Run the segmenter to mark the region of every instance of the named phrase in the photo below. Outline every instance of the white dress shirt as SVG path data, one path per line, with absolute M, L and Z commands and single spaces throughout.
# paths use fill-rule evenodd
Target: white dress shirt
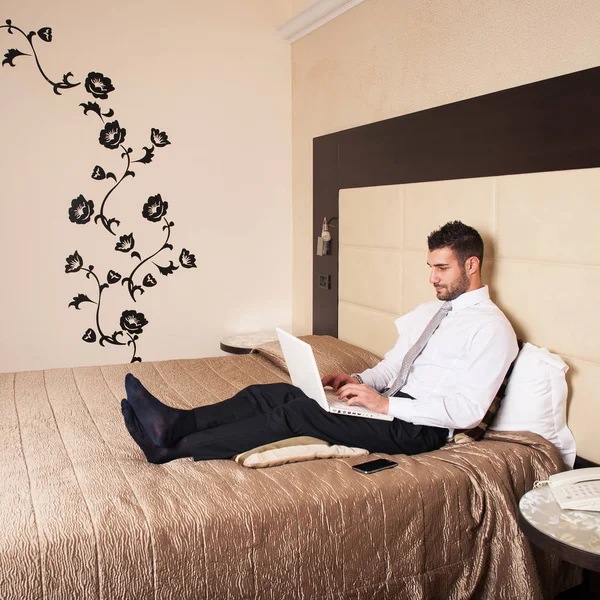
M 494 398 L 511 363 L 518 353 L 516 337 L 511 325 L 500 309 L 490 300 L 488 286 L 483 287 L 466 293 L 451 301 L 452 309 L 444 319 L 410 369 L 407 380 L 401 391 L 415 398 L 390 397 L 388 414 L 414 424 L 427 425 L 449 429 L 450 437 L 455 429 L 465 429 L 478 425 Z M 404 356 L 417 340 L 443 302 L 435 301 L 421 305 L 395 321 L 400 336 L 395 345 L 378 365 L 360 374 L 364 383 L 379 391 L 389 388 L 399 372 Z

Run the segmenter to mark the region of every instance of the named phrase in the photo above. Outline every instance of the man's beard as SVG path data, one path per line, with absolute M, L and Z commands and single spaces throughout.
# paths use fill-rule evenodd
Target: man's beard
M 469 287 L 469 281 L 465 269 L 463 269 L 460 278 L 452 284 L 448 286 L 442 286 L 436 289 L 436 295 L 439 300 L 448 301 L 454 300 L 467 291 Z

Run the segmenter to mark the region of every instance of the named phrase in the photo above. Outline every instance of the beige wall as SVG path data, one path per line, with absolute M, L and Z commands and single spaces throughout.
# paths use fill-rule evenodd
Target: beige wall
M 294 250 L 293 255 L 293 325 L 298 335 L 312 330 L 311 273 L 312 269 L 312 139 L 317 136 L 360 125 L 595 66 L 600 61 L 600 4 L 595 0 L 568 2 L 561 0 L 402 0 L 367 0 L 292 45 Z
M 141 208 L 149 196 L 159 193 L 169 204 L 168 217 L 175 223 L 170 240 L 176 251 L 159 254 L 157 264 L 177 263 L 182 246 L 195 253 L 198 267 L 161 277 L 151 263 L 139 274 L 152 273 L 159 282 L 134 303 L 120 283 L 105 292 L 102 308 L 102 325 L 109 334 L 119 327 L 119 316 L 125 308 L 143 312 L 149 322 L 138 342 L 138 352 L 144 360 L 219 354 L 219 340 L 223 335 L 264 329 L 291 323 L 291 83 L 290 46 L 278 35 L 276 27 L 293 15 L 291 3 L 278 0 L 236 0 L 163 3 L 157 0 L 91 3 L 66 0 L 55 2 L 6 0 L 1 15 L 27 31 L 52 26 L 54 38 L 51 44 L 36 43 L 43 67 L 54 80 L 71 70 L 79 82 L 92 70 L 110 77 L 117 90 L 99 102 L 105 109 L 112 108 L 127 131 L 126 143 L 139 156 L 153 126 L 167 132 L 172 145 L 156 149 L 154 163 L 132 167 L 137 177 L 127 179 L 109 201 L 109 212 L 121 219 L 120 235 L 135 231 L 136 247 L 144 258 L 159 248 L 165 238 L 160 226 L 142 219 Z M 101 147 L 97 140 L 102 125 L 95 115 L 84 116 L 78 104 L 95 100 L 80 86 L 56 96 L 39 74 L 31 57 L 18 57 L 14 66 L 0 68 L 2 141 L 0 155 L 2 174 L 0 232 L 3 248 L 0 303 L 0 371 L 128 362 L 132 349 L 85 344 L 80 338 L 89 326 L 95 329 L 93 304 L 83 304 L 80 311 L 66 305 L 80 292 L 97 299 L 97 287 L 81 273 L 65 275 L 65 258 L 76 249 L 104 281 L 109 268 L 127 275 L 138 260 L 114 251 L 116 239 L 95 224 L 76 225 L 67 220 L 71 200 L 82 194 L 99 205 L 108 185 L 89 178 L 95 164 L 118 173 L 124 169 L 118 152 Z M 29 52 L 22 36 L 0 29 L 1 55 L 11 47 Z
M 293 16 L 294 16 L 311 6 L 317 1 L 315 0 L 292 0 L 292 12 Z

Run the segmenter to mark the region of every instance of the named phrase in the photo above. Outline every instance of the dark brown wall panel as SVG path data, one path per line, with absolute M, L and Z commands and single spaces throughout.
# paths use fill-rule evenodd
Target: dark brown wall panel
M 313 333 L 337 336 L 338 302 L 338 229 L 333 230 L 333 255 L 326 257 L 316 257 L 316 240 L 324 216 L 338 217 L 339 189 L 384 185 L 596 167 L 600 167 L 600 67 L 586 70 L 522 86 L 315 138 L 313 145 L 314 190 Z M 332 290 L 318 288 L 319 273 L 332 274 Z
M 324 216 L 329 219 L 338 215 L 338 147 L 337 140 L 331 136 L 313 139 L 313 196 L 314 200 L 313 223 L 313 331 L 337 337 L 338 333 L 337 319 L 338 277 L 338 248 L 339 238 L 337 234 L 338 228 L 331 228 L 332 234 L 332 254 L 324 256 L 316 256 L 317 238 L 321 234 Z M 324 289 L 319 286 L 319 278 L 321 274 L 331 276 L 331 289 Z

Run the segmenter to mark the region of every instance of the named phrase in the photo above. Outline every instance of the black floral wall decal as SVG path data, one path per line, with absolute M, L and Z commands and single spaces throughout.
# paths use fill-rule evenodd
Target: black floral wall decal
M 163 201 L 161 195 L 157 193 L 157 195 L 149 197 L 147 202 L 144 205 L 142 211 L 142 216 L 152 222 L 159 222 L 166 214 L 168 206 L 168 202 Z
M 80 308 L 80 304 L 86 302 L 91 302 L 95 303 L 94 301 L 90 299 L 87 295 L 79 293 L 75 298 L 74 296 L 73 301 L 67 306 L 74 306 L 78 311 Z
M 43 27 L 37 31 L 37 35 L 44 41 L 47 42 L 51 42 L 52 40 L 52 31 L 50 27 Z
M 73 255 L 68 256 L 66 260 L 65 273 L 74 273 L 80 271 L 83 266 L 83 260 L 76 250 Z
M 140 260 L 139 264 L 134 268 L 128 277 L 123 278 L 121 282 L 123 285 L 127 283 L 130 296 L 135 301 L 135 292 L 139 292 L 140 295 L 144 293 L 143 287 L 135 283 L 134 278 L 137 271 L 146 263 L 165 250 L 173 250 L 173 246 L 169 242 L 172 227 L 174 227 L 174 223 L 163 217 L 164 223 L 162 229 L 167 231 L 166 238 L 160 248 L 149 256 L 142 260 L 140 254 L 135 251 L 131 252 L 131 256 Z M 148 205 L 154 202 L 160 202 L 161 209 L 165 212 L 168 204 L 160 199 L 160 195 L 149 198 L 147 203 L 144 205 L 143 214 Z M 173 273 L 178 267 L 174 266 L 172 261 L 170 261 L 170 266 L 165 268 L 161 267 L 153 262 L 161 274 L 166 275 Z M 148 280 L 148 277 L 153 277 L 149 274 L 145 276 L 145 281 L 150 282 L 154 281 L 154 283 L 145 283 L 145 287 L 152 287 L 157 284 L 154 278 Z M 156 221 L 156 219 L 147 217 L 149 221 Z
M 179 259 L 181 266 L 185 268 L 196 268 L 196 262 L 195 255 L 190 252 L 184 248 L 181 252 Z
M 127 253 L 134 248 L 135 244 L 135 240 L 133 234 L 119 236 L 120 238 L 115 247 L 115 250 Z
M 123 311 L 120 321 L 121 328 L 128 333 L 135 334 L 141 334 L 143 331 L 143 327 L 147 325 L 148 323 L 143 313 L 139 313 L 134 310 Z
M 0 26 L 0 29 L 7 29 L 8 34 L 14 34 L 15 31 L 22 35 L 27 41 L 33 54 L 37 66 L 40 73 L 43 77 L 53 88 L 54 94 L 61 95 L 60 90 L 69 89 L 79 86 L 80 82 L 75 83 L 68 80 L 74 75 L 70 72 L 64 74 L 61 82 L 55 82 L 50 79 L 43 70 L 34 46 L 34 39 L 37 37 L 45 42 L 52 42 L 52 31 L 50 27 L 43 27 L 36 32 L 34 30 L 27 33 L 18 27 L 12 24 L 11 20 L 7 18 L 4 25 Z M 9 50 L 5 55 L 5 59 L 2 63 L 2 66 L 8 64 L 14 68 L 14 59 L 19 56 L 31 56 L 15 48 Z
M 88 102 L 86 103 L 81 103 L 80 105 L 83 109 L 84 114 L 87 115 L 90 111 L 96 113 L 103 121 L 105 117 L 110 118 L 114 115 L 114 111 L 110 108 L 106 113 L 102 113 L 101 107 L 95 102 Z
M 101 325 L 101 307 L 103 294 L 109 287 L 109 283 L 101 283 L 94 271 L 94 265 L 83 266 L 83 259 L 76 250 L 73 255 L 67 256 L 65 269 L 65 273 L 75 273 L 81 271 L 86 273 L 86 278 L 95 280 L 98 292 L 97 300 L 92 300 L 86 295 L 81 293 L 77 295 L 69 305 L 79 309 L 80 303 L 91 303 L 96 304 L 95 324 L 97 329 L 88 328 L 81 338 L 86 342 L 93 343 L 97 340 L 102 347 L 106 344 L 118 346 L 133 346 L 133 353 L 130 362 L 140 362 L 141 358 L 137 354 L 137 341 L 148 321 L 143 313 L 139 313 L 134 310 L 126 310 L 122 312 L 120 321 L 121 330 L 116 330 L 110 335 L 105 334 Z M 110 270 L 107 279 L 113 274 L 119 276 Z M 122 339 L 126 336 L 128 340 Z
M 102 145 L 109 149 L 118 149 L 125 139 L 126 133 L 126 129 L 120 127 L 119 122 L 115 120 L 115 121 L 106 124 L 104 128 L 100 133 L 99 140 Z
M 165 267 L 160 266 L 155 263 L 152 263 L 157 267 L 159 271 L 163 276 L 167 276 L 172 274 L 176 270 L 180 267 L 174 265 L 173 261 L 169 261 L 169 265 Z
M 108 99 L 108 93 L 112 92 L 115 88 L 112 84 L 111 79 L 100 73 L 90 72 L 87 77 L 84 84 L 87 91 L 92 94 L 95 98 L 104 99 Z
M 98 165 L 96 165 L 93 170 L 92 173 L 91 177 L 96 180 L 102 180 L 106 178 L 107 177 L 106 173 L 102 167 Z M 111 172 L 110 175 L 114 176 Z
M 134 161 L 135 162 L 137 162 L 145 164 L 149 164 L 152 160 L 154 157 L 154 148 L 152 147 L 149 148 L 144 146 L 143 148 L 145 153 L 143 157 Z
M 94 265 L 84 266 L 83 258 L 77 250 L 66 258 L 64 268 L 65 274 L 85 273 L 87 279 L 95 283 L 98 295 L 95 299 L 84 293 L 74 296 L 68 306 L 80 311 L 82 305 L 95 304 L 95 328 L 90 327 L 83 334 L 81 340 L 91 344 L 97 342 L 102 346 L 129 346 L 132 350 L 131 362 L 142 361 L 137 354 L 137 342 L 149 323 L 144 313 L 131 309 L 123 310 L 119 322 L 119 327 L 110 334 L 102 327 L 101 314 L 103 294 L 120 281 L 122 285 L 126 285 L 131 299 L 136 302 L 136 292 L 141 296 L 146 290 L 154 287 L 159 283 L 152 273 L 146 272 L 141 281 L 135 277 L 143 266 L 154 265 L 160 275 L 170 276 L 181 267 L 188 269 L 197 267 L 194 254 L 184 248 L 179 255 L 179 266 L 169 259 L 166 267 L 151 260 L 159 254 L 173 249 L 170 239 L 174 222 L 166 218 L 169 203 L 159 193 L 147 199 L 141 210 L 141 217 L 152 223 L 161 223 L 165 237 L 158 249 L 144 259 L 135 248 L 136 243 L 134 233 L 120 235 L 113 250 L 127 255 L 137 263 L 126 278 L 114 269 L 108 269 L 105 282 L 101 282 L 94 270 Z M 118 178 L 113 172 L 98 164 L 91 169 L 91 178 L 99 182 L 111 180 L 113 184 L 104 195 L 96 215 L 94 201 L 80 194 L 72 200 L 67 212 L 69 221 L 78 225 L 86 225 L 91 222 L 102 225 L 111 235 L 116 236 L 114 229 L 120 225 L 120 219 L 107 216 L 105 212 L 107 201 L 126 178 L 135 178 L 135 173 L 130 167 L 135 163 L 147 165 L 153 162 L 156 148 L 163 148 L 171 144 L 166 133 L 158 128 L 151 128 L 149 138 L 151 146 L 143 146 L 143 150 L 138 153 L 125 145 L 127 130 L 120 123 L 112 109 L 105 109 L 96 101 L 88 101 L 79 103 L 84 115 L 95 114 L 102 122 L 102 128 L 97 135 L 99 144 L 106 149 L 121 151 L 110 155 L 125 161 L 122 173 Z M 8 19 L 0 29 L 6 29 L 9 34 L 19 33 L 27 40 L 32 55 L 12 47 L 5 53 L 2 65 L 15 66 L 15 60 L 33 55 L 40 74 L 52 86 L 55 93 L 60 95 L 62 90 L 73 88 L 82 84 L 69 81 L 73 76 L 71 72 L 64 75 L 62 81 L 55 82 L 48 78 L 41 66 L 34 44 L 36 37 L 47 43 L 52 42 L 52 28 L 44 27 L 27 34 Z M 107 100 L 115 88 L 111 79 L 98 71 L 90 71 L 85 79 L 83 88 L 96 100 Z
M 120 274 L 110 269 L 107 275 L 107 281 L 109 284 L 113 284 L 118 282 L 121 278 Z
M 107 171 L 99 164 L 94 167 L 91 175 L 92 179 L 99 181 L 110 179 L 115 182 L 105 195 L 101 203 L 99 211 L 94 219 L 94 223 L 101 223 L 107 231 L 114 235 L 117 233 L 112 229 L 119 226 L 120 222 L 117 218 L 107 216 L 105 212 L 107 201 L 110 197 L 126 178 L 135 176 L 135 172 L 131 170 L 132 163 L 149 164 L 154 160 L 155 147 L 164 147 L 170 144 L 167 134 L 156 129 L 151 129 L 150 139 L 154 143 L 149 147 L 143 146 L 143 154 L 138 158 L 132 158 L 134 150 L 124 145 L 126 134 L 126 129 L 116 120 L 106 123 L 104 118 L 111 118 L 115 115 L 113 109 L 103 112 L 99 104 L 95 102 L 80 103 L 85 115 L 91 112 L 97 115 L 105 125 L 99 134 L 98 141 L 102 146 L 111 150 L 121 149 L 120 157 L 127 162 L 119 180 L 113 172 Z M 112 85 L 111 80 L 99 74 L 89 74 L 101 77 Z
M 76 199 L 72 200 L 70 209 L 69 210 L 69 218 L 71 222 L 79 224 L 85 224 L 89 222 L 94 210 L 94 205 L 93 201 L 84 199 L 83 195 L 79 195 Z
M 159 147 L 163 147 L 171 143 L 168 139 L 168 135 L 164 132 L 160 132 L 159 129 L 153 128 L 151 130 L 151 141 L 155 146 Z
M 16 66 L 13 60 L 19 56 L 31 56 L 16 49 L 11 49 L 6 52 L 5 57 L 2 63 L 3 67 L 6 63 L 7 64 L 13 67 Z
M 90 328 L 88 328 L 82 337 L 82 339 L 86 342 L 90 343 L 94 343 L 96 340 L 96 334 L 94 330 Z
M 153 277 L 151 273 L 148 273 L 144 278 L 142 282 L 145 287 L 154 287 L 157 283 L 156 279 Z

